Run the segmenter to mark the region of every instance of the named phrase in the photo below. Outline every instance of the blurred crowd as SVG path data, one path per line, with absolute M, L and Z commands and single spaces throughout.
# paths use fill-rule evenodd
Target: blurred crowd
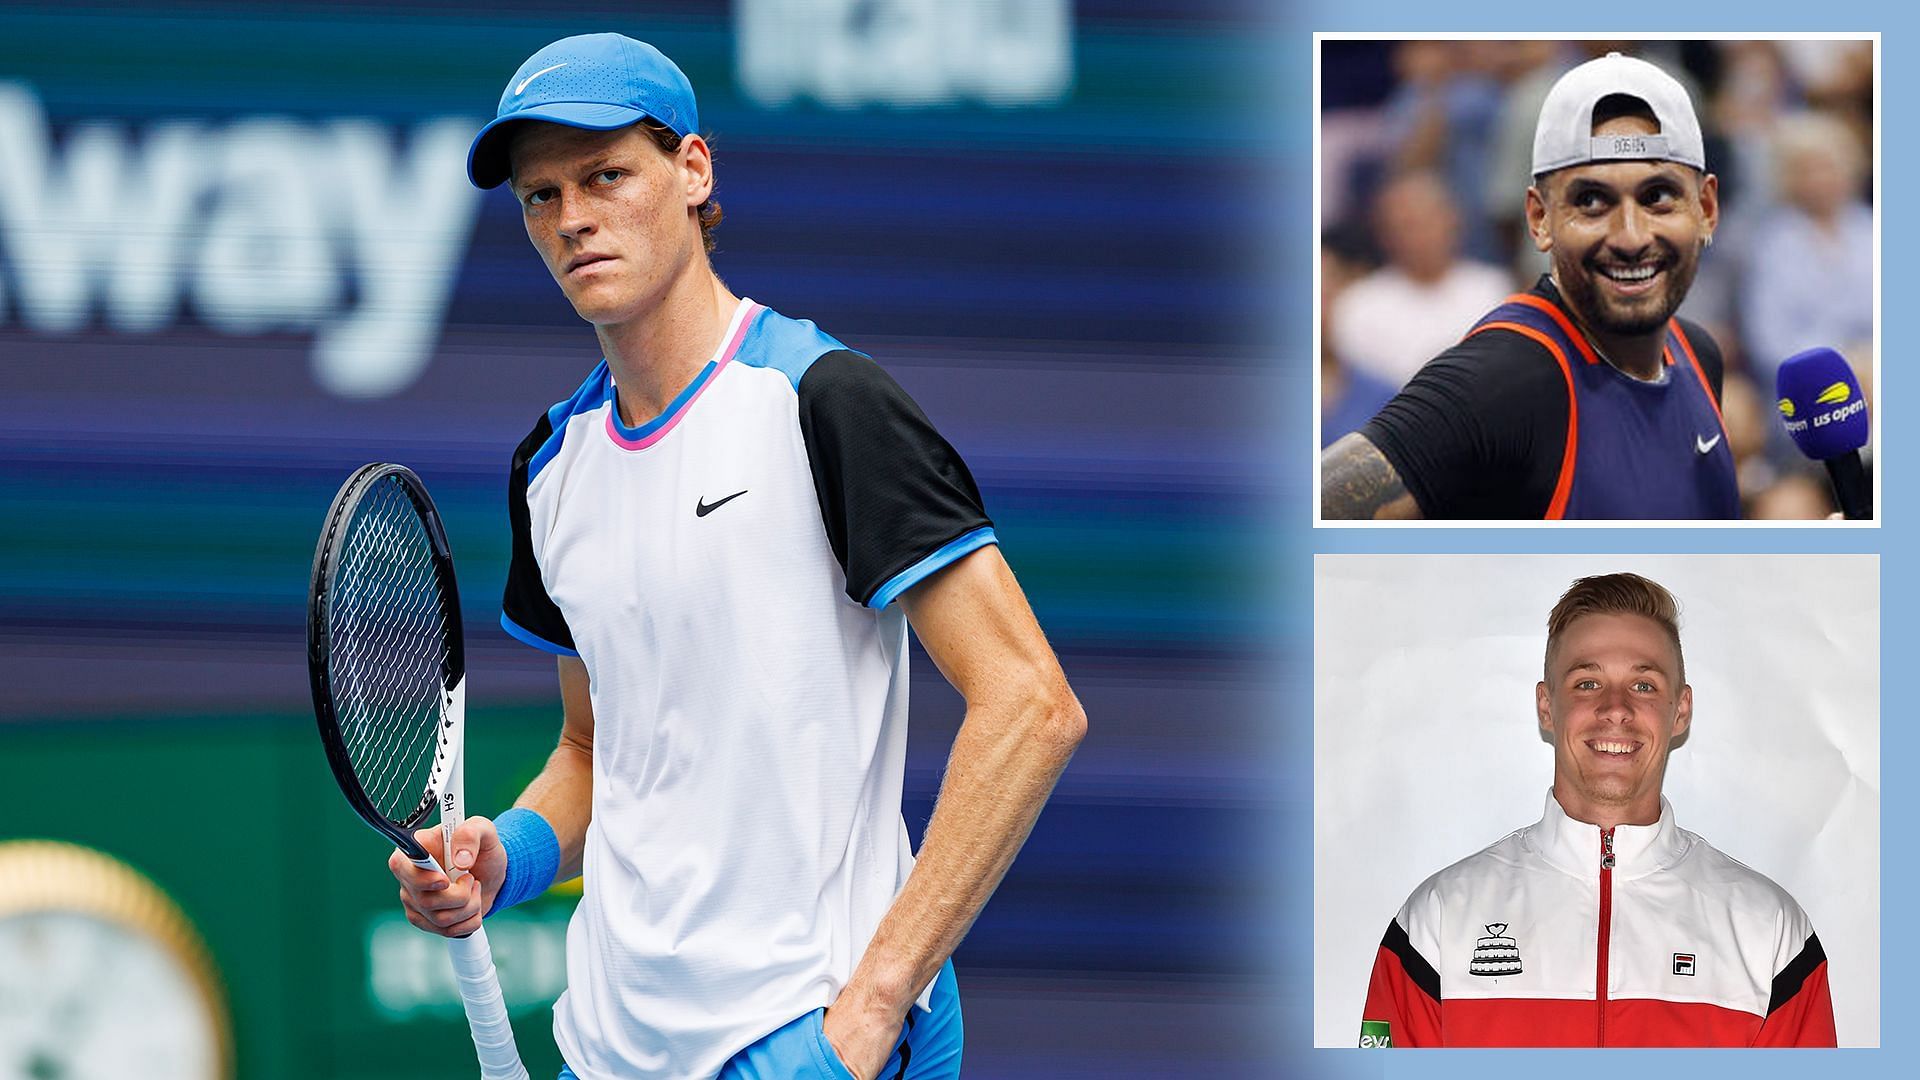
M 1681 313 L 1709 328 L 1727 360 L 1722 409 L 1737 461 L 1746 515 L 1755 518 L 1820 518 L 1832 509 L 1823 470 L 1795 450 L 1773 409 L 1775 370 L 1801 349 L 1829 345 L 1850 359 L 1870 399 L 1873 337 L 1872 43 L 1863 40 L 1731 41 L 1325 41 L 1322 56 L 1321 177 L 1321 345 L 1323 446 L 1361 425 L 1426 361 L 1455 342 L 1506 295 L 1529 287 L 1548 265 L 1526 237 L 1523 210 L 1537 110 L 1555 79 L 1574 65 L 1615 50 L 1658 63 L 1687 86 L 1706 136 L 1708 169 L 1719 177 L 1722 221 Z

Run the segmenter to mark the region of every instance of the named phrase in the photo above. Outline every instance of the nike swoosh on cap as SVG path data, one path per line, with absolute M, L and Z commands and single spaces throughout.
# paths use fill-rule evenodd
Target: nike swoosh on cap
M 568 66 L 568 62 L 563 62 L 534 73 L 519 83 L 514 92 L 516 96 L 523 94 L 530 83 L 545 74 L 563 67 Z

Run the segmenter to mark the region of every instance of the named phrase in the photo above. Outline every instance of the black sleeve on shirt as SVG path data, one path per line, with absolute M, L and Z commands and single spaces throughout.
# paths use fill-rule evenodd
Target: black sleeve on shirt
M 1382 942 L 1382 947 L 1393 953 L 1400 961 L 1410 980 L 1429 997 L 1436 1002 L 1441 1000 L 1441 980 L 1437 971 L 1427 959 L 1413 946 L 1407 933 L 1396 918 L 1390 921 Z
M 1775 976 L 1772 983 L 1768 1011 L 1769 1016 L 1793 999 L 1800 991 L 1805 982 L 1827 959 L 1817 935 L 1811 933 L 1799 954 Z
M 1539 518 L 1548 510 L 1564 454 L 1568 411 L 1567 383 L 1556 360 L 1542 345 L 1506 330 L 1487 330 L 1462 341 L 1426 364 L 1360 432 L 1387 458 L 1427 518 Z
M 1715 404 L 1723 404 L 1724 357 L 1717 343 L 1703 326 L 1690 320 L 1677 319 L 1710 385 Z
M 965 464 L 907 393 L 874 361 L 848 350 L 821 355 L 804 373 L 797 386 L 800 425 L 830 546 L 845 572 L 847 596 L 865 606 L 887 582 L 951 542 L 975 530 L 991 526 L 975 482 Z
M 517 448 L 513 456 L 508 495 L 508 503 L 511 532 L 511 555 L 502 604 L 505 615 L 522 629 L 571 652 L 575 649 L 574 640 L 561 612 L 546 591 L 531 543 L 530 513 L 527 501 L 530 461 L 553 433 L 549 417 L 543 413 L 533 430 Z

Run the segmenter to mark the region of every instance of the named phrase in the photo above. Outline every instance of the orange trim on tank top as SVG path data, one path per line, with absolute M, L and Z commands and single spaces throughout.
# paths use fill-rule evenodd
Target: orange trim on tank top
M 1679 343 L 1713 408 L 1719 421 L 1723 435 L 1727 429 L 1720 405 L 1690 343 L 1677 320 L 1669 324 L 1674 337 Z
M 1563 520 L 1573 479 L 1577 450 L 1578 407 L 1571 365 L 1563 349 L 1549 336 L 1535 328 L 1516 323 L 1500 321 L 1483 324 L 1467 334 L 1469 338 L 1485 330 L 1500 329 L 1515 332 L 1543 345 L 1558 362 L 1567 386 L 1569 413 L 1565 448 L 1562 463 L 1552 498 L 1544 518 L 1548 520 Z
M 1564 333 L 1578 348 L 1587 364 L 1592 365 L 1602 362 L 1593 347 L 1558 306 L 1543 298 L 1532 294 L 1523 293 L 1508 297 L 1507 303 L 1516 303 L 1536 309 L 1550 316 Z

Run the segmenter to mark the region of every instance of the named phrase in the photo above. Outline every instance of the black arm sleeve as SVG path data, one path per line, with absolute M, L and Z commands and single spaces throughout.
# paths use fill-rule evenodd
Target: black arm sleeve
M 509 632 L 532 645 L 576 656 L 575 643 L 563 615 L 546 591 L 531 543 L 530 513 L 527 500 L 530 461 L 554 432 L 548 416 L 543 413 L 533 431 L 523 440 L 513 455 L 508 492 L 508 503 L 511 532 L 511 553 L 502 606 Z
M 799 421 L 830 546 L 845 572 L 847 596 L 861 604 L 883 607 L 899 589 L 965 553 L 992 540 L 991 525 L 974 480 L 961 458 L 901 387 L 872 360 L 847 350 L 821 355 L 797 383 Z
M 1387 458 L 1427 518 L 1523 518 L 1544 516 L 1550 504 L 1564 453 L 1569 412 L 1565 378 L 1552 354 L 1529 339 L 1505 330 L 1489 330 L 1468 338 L 1427 363 L 1360 432 Z

